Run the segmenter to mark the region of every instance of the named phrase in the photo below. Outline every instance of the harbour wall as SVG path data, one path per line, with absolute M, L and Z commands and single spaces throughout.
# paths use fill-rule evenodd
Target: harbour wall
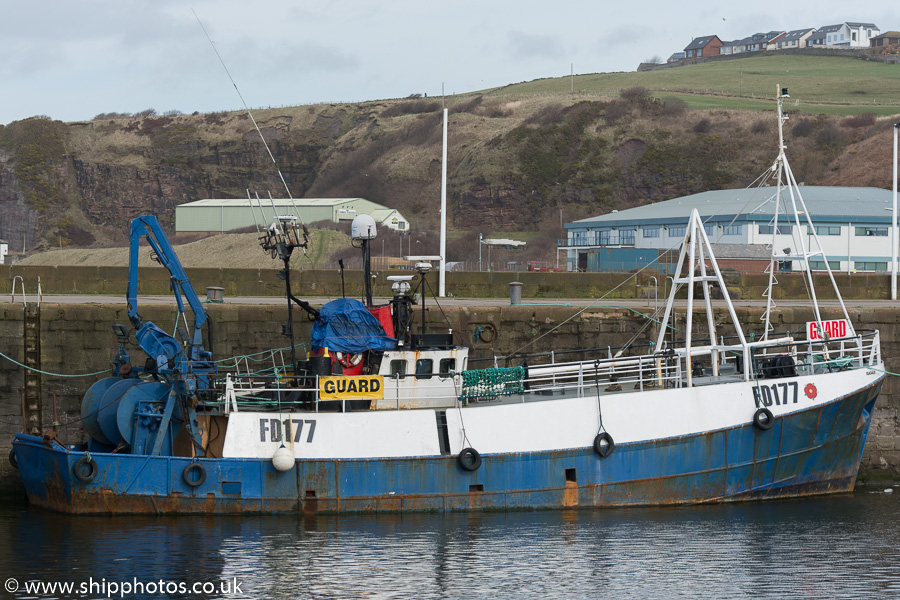
M 501 271 L 487 272 L 446 272 L 447 295 L 469 298 L 508 297 L 510 281 L 523 282 L 522 294 L 524 298 L 664 298 L 669 284 L 666 274 L 646 269 L 636 273 L 586 273 Z M 128 267 L 57 267 L 0 265 L 0 281 L 12 281 L 15 276 L 22 276 L 27 294 L 36 294 L 38 280 L 44 294 L 92 294 L 124 296 L 127 290 Z M 203 296 L 207 287 L 222 287 L 225 296 L 284 296 L 284 283 L 276 277 L 277 269 L 198 268 L 185 270 L 199 295 Z M 362 271 L 346 271 L 343 284 L 338 270 L 296 270 L 291 273 L 292 290 L 296 296 L 340 296 L 343 288 L 350 297 L 362 297 Z M 870 273 L 835 273 L 834 277 L 845 299 L 890 299 L 890 275 Z M 770 277 L 764 273 L 744 273 L 726 269 L 723 275 L 732 298 L 762 299 Z M 140 267 L 137 292 L 142 295 L 164 295 L 170 293 L 170 274 L 164 267 Z M 779 273 L 774 293 L 776 298 L 807 298 L 807 288 L 801 273 Z M 387 275 L 411 275 L 415 271 L 398 271 L 373 272 L 373 295 L 388 297 L 392 295 Z M 813 278 L 819 299 L 834 299 L 835 295 L 827 273 L 816 273 Z M 428 285 L 436 289 L 437 276 L 431 273 Z
M 655 340 L 657 329 L 639 310 L 622 307 L 589 308 L 577 314 L 578 308 L 519 305 L 506 307 L 430 307 L 426 316 L 430 332 L 453 330 L 457 342 L 472 347 L 474 359 L 528 352 L 558 352 L 580 348 L 621 346 L 632 340 L 635 345 Z M 80 406 L 85 390 L 103 375 L 79 376 L 108 369 L 117 347 L 113 324 L 129 325 L 125 304 L 42 304 L 40 314 L 43 414 L 44 428 L 52 423 L 51 398 L 56 397 L 61 438 L 67 445 L 86 441 L 80 423 Z M 23 368 L 11 361 L 24 361 L 24 308 L 22 302 L 0 304 L 0 371 L 0 494 L 22 495 L 18 475 L 6 459 L 14 433 L 22 431 Z M 288 319 L 285 305 L 231 305 L 227 303 L 206 305 L 212 324 L 212 350 L 216 359 L 249 356 L 251 361 L 261 359 L 260 352 L 289 345 L 286 337 L 281 336 L 281 325 Z M 897 378 L 889 376 L 880 395 L 862 461 L 860 482 L 900 481 L 900 389 Z M 879 328 L 888 372 L 900 372 L 900 308 L 856 308 L 849 311 L 857 329 Z M 810 309 L 790 307 L 776 310 L 772 319 L 777 331 L 797 331 L 814 318 Z M 141 316 L 169 330 L 174 322 L 174 306 L 155 304 L 140 307 Z M 761 332 L 761 308 L 736 308 L 744 332 Z M 721 336 L 733 333 L 727 311 L 718 308 L 715 314 Z M 295 318 L 298 341 L 307 342 L 311 325 L 302 315 Z M 705 319 L 699 311 L 694 315 L 695 335 L 704 336 Z M 134 364 L 142 364 L 146 357 L 133 345 L 128 348 Z M 838 318 L 836 309 L 824 309 L 823 318 Z M 491 363 L 472 361 L 470 368 L 487 368 Z M 560 354 L 556 360 L 575 360 L 581 356 Z M 477 333 L 497 330 L 493 338 Z M 684 327 L 683 314 L 674 326 Z

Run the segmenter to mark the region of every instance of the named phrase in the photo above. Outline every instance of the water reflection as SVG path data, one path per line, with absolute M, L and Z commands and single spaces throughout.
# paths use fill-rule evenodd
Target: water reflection
M 867 598 L 900 594 L 899 550 L 894 537 L 900 526 L 900 494 L 863 493 L 819 499 L 701 507 L 426 515 L 305 517 L 67 517 L 25 507 L 0 509 L 0 575 L 24 580 L 117 581 L 217 581 L 236 577 L 243 592 L 226 598 L 712 598 L 732 597 Z M 101 593 L 44 595 L 39 597 L 107 597 Z M 220 594 L 189 595 L 167 594 L 175 598 L 224 597 Z M 127 597 L 158 598 L 163 596 L 146 594 Z

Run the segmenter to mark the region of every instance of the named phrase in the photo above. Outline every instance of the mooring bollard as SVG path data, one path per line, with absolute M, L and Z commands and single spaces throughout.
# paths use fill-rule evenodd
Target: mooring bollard
M 207 287 L 207 302 L 216 303 L 224 303 L 224 288 L 220 287 Z
M 510 293 L 510 305 L 520 305 L 521 303 L 523 283 L 521 282 L 515 281 L 509 283 Z

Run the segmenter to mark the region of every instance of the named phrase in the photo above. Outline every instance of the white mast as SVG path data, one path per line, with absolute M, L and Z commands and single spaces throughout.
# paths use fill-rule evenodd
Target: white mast
M 774 272 L 777 259 L 795 259 L 799 261 L 809 290 L 816 322 L 822 329 L 822 318 L 817 299 L 812 272 L 809 263 L 810 258 L 818 258 L 824 265 L 848 325 L 848 336 L 855 336 L 855 331 L 826 256 L 785 153 L 785 147 L 783 135 L 783 122 L 788 118 L 783 112 L 783 99 L 789 97 L 787 88 L 776 85 L 776 91 L 778 118 L 779 154 L 773 167 L 778 169 L 778 199 L 782 197 L 780 186 L 786 186 L 790 202 L 790 211 L 786 210 L 787 222 L 796 227 L 794 239 L 799 247 L 800 252 L 791 254 L 789 248 L 785 251 L 779 252 L 776 245 L 777 233 L 777 205 L 773 242 L 771 267 Z M 770 311 L 772 304 L 774 273 L 770 273 L 770 286 L 767 291 L 768 299 L 765 321 L 764 338 L 770 330 Z M 802 227 L 807 226 L 813 247 L 807 249 Z M 800 215 L 804 215 L 805 224 L 801 224 Z
M 445 297 L 446 293 L 446 285 L 445 281 L 446 269 L 446 221 L 447 217 L 446 194 L 447 170 L 447 140 L 448 118 L 448 109 L 444 107 L 443 124 L 442 172 L 441 192 L 440 225 L 440 259 L 439 282 L 439 297 Z

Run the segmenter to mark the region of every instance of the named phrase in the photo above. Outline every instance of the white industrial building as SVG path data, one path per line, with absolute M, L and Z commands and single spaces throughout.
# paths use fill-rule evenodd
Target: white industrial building
M 809 249 L 816 249 L 811 228 L 806 225 L 805 215 L 801 215 L 801 227 L 797 227 L 790 208 L 790 198 L 783 192 L 776 234 L 773 225 L 776 196 L 776 187 L 710 191 L 581 220 L 566 224 L 567 238 L 560 241 L 558 250 L 566 252 L 568 270 L 627 270 L 647 265 L 648 250 L 664 251 L 678 248 L 683 240 L 691 209 L 697 208 L 704 222 L 704 228 L 711 242 L 732 247 L 755 246 L 755 250 L 748 249 L 747 256 L 759 257 L 758 247 L 775 245 L 779 252 L 789 249 L 791 254 L 802 254 L 802 243 Z M 892 253 L 891 223 L 892 191 L 877 188 L 799 186 L 830 269 L 837 271 L 889 271 Z M 825 270 L 823 260 L 810 260 L 810 269 Z M 605 269 L 603 261 L 620 261 L 621 269 Z M 803 268 L 801 264 L 792 264 L 793 269 Z
M 303 198 L 294 200 L 282 198 L 271 200 L 267 198 L 258 201 L 245 199 L 205 199 L 176 206 L 176 232 L 224 232 L 271 222 L 275 215 L 299 215 L 305 224 L 326 220 L 334 222 L 351 221 L 359 214 L 367 214 L 373 217 L 378 225 L 402 232 L 409 231 L 409 223 L 399 211 L 362 198 Z

